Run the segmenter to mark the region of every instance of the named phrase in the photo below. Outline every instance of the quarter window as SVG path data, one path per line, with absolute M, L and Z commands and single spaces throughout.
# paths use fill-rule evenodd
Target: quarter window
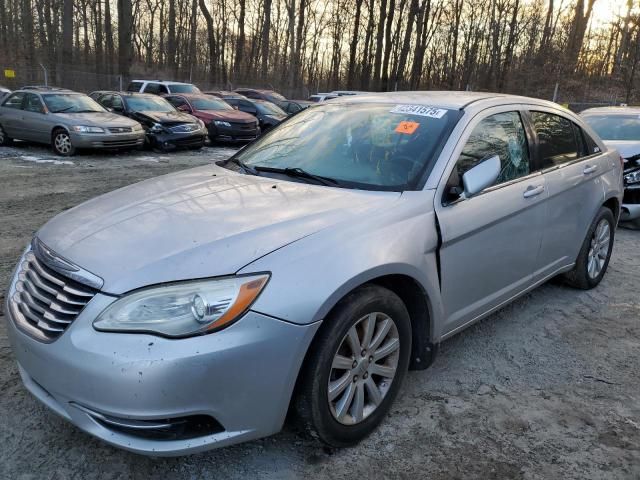
M 460 181 L 464 173 L 485 160 L 497 155 L 500 159 L 501 165 L 501 172 L 495 184 L 507 182 L 529 174 L 530 170 L 528 143 L 524 127 L 518 112 L 506 112 L 489 116 L 481 121 L 473 130 L 463 149 L 456 165 L 457 169 L 458 181 Z
M 4 107 L 16 109 L 21 109 L 22 104 L 25 94 L 23 93 L 17 93 L 10 95 L 4 103 L 3 106 Z
M 578 143 L 572 121 L 558 115 L 535 111 L 531 113 L 531 118 L 538 137 L 539 147 L 539 153 L 543 168 L 547 168 L 564 164 L 579 158 L 581 149 Z

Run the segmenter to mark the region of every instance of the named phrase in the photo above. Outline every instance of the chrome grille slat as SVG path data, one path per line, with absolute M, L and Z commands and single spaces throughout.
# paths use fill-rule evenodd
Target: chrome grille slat
M 53 269 L 37 258 L 34 252 L 28 252 L 25 256 L 20 268 L 15 286 L 15 291 L 9 302 L 16 325 L 26 333 L 43 342 L 50 342 L 58 338 L 80 313 L 98 291 L 85 286 Z

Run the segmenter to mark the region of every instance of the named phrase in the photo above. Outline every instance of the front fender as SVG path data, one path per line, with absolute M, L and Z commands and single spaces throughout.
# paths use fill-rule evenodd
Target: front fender
M 428 297 L 431 307 L 431 327 L 430 338 L 435 339 L 439 336 L 442 316 L 436 255 L 438 241 L 432 191 L 402 193 L 402 197 L 389 208 L 347 224 L 342 224 L 327 228 L 267 255 L 244 267 L 237 273 L 248 273 L 258 271 L 270 271 L 272 275 L 268 286 L 253 306 L 253 310 L 297 324 L 308 324 L 324 319 L 337 302 L 352 290 L 365 283 L 386 275 L 402 275 L 410 277 L 419 283 Z

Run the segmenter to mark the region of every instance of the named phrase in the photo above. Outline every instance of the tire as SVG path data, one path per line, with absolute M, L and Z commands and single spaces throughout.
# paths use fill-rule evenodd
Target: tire
M 611 210 L 605 207 L 601 207 L 591 224 L 586 236 L 584 240 L 575 265 L 573 269 L 565 274 L 565 279 L 568 284 L 576 288 L 587 290 L 596 287 L 605 275 L 610 260 L 615 234 L 615 219 Z
M 66 157 L 73 156 L 76 152 L 76 148 L 73 146 L 70 135 L 66 130 L 62 129 L 56 129 L 52 134 L 52 141 L 51 143 L 53 151 L 58 155 Z
M 9 146 L 13 144 L 13 139 L 6 135 L 6 134 L 2 126 L 0 124 L 0 146 Z
M 324 322 L 309 351 L 302 371 L 295 401 L 296 412 L 303 428 L 313 436 L 333 447 L 344 447 L 354 445 L 369 435 L 384 419 L 397 395 L 408 369 L 412 341 L 410 319 L 406 307 L 398 296 L 388 289 L 374 285 L 365 285 L 346 296 L 336 307 Z M 373 345 L 377 340 L 378 344 L 372 348 L 383 357 L 371 362 L 372 357 L 365 344 Z M 353 355 L 354 344 L 350 339 L 355 331 L 357 341 L 356 348 L 363 350 Z M 368 325 L 375 325 L 370 342 L 366 341 Z M 330 382 L 335 391 L 330 399 Z M 389 326 L 387 333 L 381 335 L 385 326 Z

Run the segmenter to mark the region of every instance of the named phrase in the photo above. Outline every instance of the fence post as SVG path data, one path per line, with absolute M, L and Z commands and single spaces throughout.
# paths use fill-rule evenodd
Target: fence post
M 554 90 L 553 99 L 552 101 L 555 103 L 557 100 L 559 84 L 560 83 L 556 82 Z
M 123 77 L 122 75 L 118 75 L 119 81 L 119 91 L 123 92 Z
M 47 86 L 48 86 L 48 74 L 47 70 L 43 64 L 41 63 L 39 63 L 39 64 L 42 69 L 44 73 L 44 85 Z

